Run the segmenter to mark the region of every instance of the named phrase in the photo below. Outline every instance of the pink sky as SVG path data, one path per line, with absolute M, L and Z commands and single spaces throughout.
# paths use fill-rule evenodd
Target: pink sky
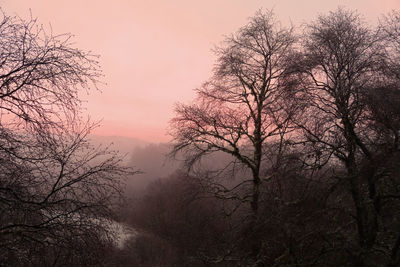
M 209 76 L 215 59 L 211 49 L 223 40 L 223 36 L 232 33 L 245 24 L 248 18 L 261 8 L 273 8 L 278 18 L 285 24 L 291 23 L 298 25 L 340 6 L 356 9 L 373 23 L 380 15 L 394 9 L 400 9 L 400 0 L 351 0 L 347 1 L 295 0 L 204 0 L 200 1 L 180 0 L 116 0 L 112 1 L 90 0 L 0 0 L 0 6 L 9 15 L 17 14 L 22 17 L 29 17 L 29 8 L 44 26 L 51 24 L 54 33 L 72 33 L 77 47 L 101 55 L 100 60 L 107 85 L 102 86 L 102 93 L 92 90 L 89 96 L 84 95 L 86 112 L 95 120 L 102 120 L 101 126 L 94 133 L 102 135 L 116 135 L 134 137 L 152 142 L 161 142 L 170 139 L 166 134 L 168 122 L 173 116 L 173 107 L 175 102 L 189 102 L 194 96 L 193 89 L 200 86 Z

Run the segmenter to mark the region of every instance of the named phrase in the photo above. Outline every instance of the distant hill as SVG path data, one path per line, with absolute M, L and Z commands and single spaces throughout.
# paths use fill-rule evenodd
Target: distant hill
M 142 173 L 133 176 L 128 182 L 127 186 L 128 194 L 132 194 L 137 193 L 145 189 L 148 184 L 158 179 L 167 177 L 176 171 L 179 167 L 180 163 L 167 158 L 167 154 L 169 153 L 171 149 L 170 144 L 164 143 L 160 143 L 158 144 L 148 144 L 144 146 L 137 146 L 130 155 L 130 159 L 128 165 L 136 168 L 142 172 Z
M 119 136 L 106 136 L 90 135 L 89 139 L 94 146 L 102 145 L 104 147 L 109 146 L 110 149 L 118 151 L 123 155 L 125 155 L 124 164 L 142 172 L 131 176 L 127 177 L 125 192 L 129 197 L 139 196 L 150 183 L 158 179 L 166 178 L 176 172 L 182 165 L 182 161 L 170 159 L 166 156 L 171 150 L 171 143 L 151 143 L 139 139 Z M 223 169 L 232 159 L 229 155 L 222 153 L 216 153 L 207 157 L 202 160 L 202 165 L 204 169 L 210 170 Z M 244 175 L 238 168 L 235 175 L 231 174 L 227 171 L 226 175 L 231 178 L 227 179 L 231 181 L 233 177 Z
M 93 146 L 98 146 L 109 147 L 110 149 L 118 151 L 123 155 L 125 155 L 124 164 L 132 167 L 136 170 L 140 170 L 141 173 L 128 177 L 127 184 L 125 190 L 127 195 L 132 196 L 144 190 L 148 184 L 157 179 L 166 177 L 172 174 L 178 168 L 179 164 L 178 162 L 171 161 L 166 158 L 166 154 L 170 153 L 170 145 L 166 143 L 160 143 L 156 144 L 147 142 L 139 139 L 119 136 L 108 136 L 90 135 L 89 140 Z
M 133 152 L 135 149 L 143 147 L 149 144 L 150 143 L 136 138 L 125 137 L 121 136 L 107 136 L 91 135 L 90 134 L 89 139 L 92 144 L 92 145 L 97 146 L 101 145 L 105 147 L 109 147 L 110 149 L 118 151 L 123 155 L 127 155 L 125 158 L 126 161 L 129 161 L 131 157 Z

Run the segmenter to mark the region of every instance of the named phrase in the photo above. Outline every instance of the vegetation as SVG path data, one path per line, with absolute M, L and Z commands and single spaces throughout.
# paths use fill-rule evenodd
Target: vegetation
M 190 104 L 178 104 L 171 122 L 172 147 L 170 155 L 184 160 L 182 168 L 166 178 L 150 177 L 152 182 L 142 193 L 132 196 L 123 209 L 115 208 L 121 195 L 121 178 L 133 174 L 130 168 L 121 167 L 118 155 L 100 148 L 91 148 L 85 139 L 93 126 L 80 118 L 78 92 L 99 83 L 100 73 L 97 62 L 92 55 L 72 47 L 68 35 L 55 36 L 47 34 L 34 20 L 26 21 L 4 15 L 0 27 L 0 265 L 73 266 L 400 266 L 400 153 L 399 149 L 400 111 L 400 13 L 394 12 L 385 16 L 375 28 L 367 24 L 358 13 L 339 8 L 299 29 L 283 27 L 270 11 L 259 11 L 247 24 L 225 40 L 216 51 L 217 61 L 212 76 L 197 91 L 197 98 Z M 113 232 L 109 225 L 115 211 L 127 224 L 134 228 L 135 233 L 120 248 L 111 242 Z M 167 146 L 150 146 L 137 150 L 133 161 L 141 161 L 150 169 L 162 160 L 158 156 Z M 163 172 L 170 172 L 176 166 L 171 164 Z M 161 176 L 162 172 L 153 171 L 154 176 Z
M 119 166 L 120 158 L 115 154 L 99 147 L 93 149 L 85 139 L 94 125 L 80 119 L 80 103 L 78 92 L 96 85 L 101 74 L 97 63 L 92 55 L 72 47 L 69 34 L 56 36 L 48 33 L 33 19 L 27 21 L 1 13 L 0 26 L 0 204 L 0 266 L 84 266 L 100 264 L 103 253 L 109 248 L 112 235 L 107 219 L 111 218 L 113 206 L 117 204 L 120 198 L 122 177 L 130 173 L 130 169 Z
M 235 215 L 242 218 L 235 234 L 240 242 L 235 251 L 229 250 L 229 255 L 236 255 L 237 264 L 264 266 L 281 265 L 307 266 L 312 265 L 399 266 L 400 233 L 398 226 L 398 151 L 399 87 L 398 63 L 399 51 L 399 13 L 392 13 L 378 27 L 372 28 L 364 22 L 357 13 L 339 9 L 305 26 L 302 38 L 296 38 L 293 29 L 285 29 L 275 21 L 271 12 L 259 12 L 242 28 L 217 50 L 217 61 L 213 77 L 198 90 L 198 96 L 193 104 L 178 106 L 172 124 L 175 144 L 173 152 L 185 152 L 187 167 L 192 167 L 202 158 L 217 151 L 232 155 L 232 161 L 222 168 L 234 171 L 240 168 L 246 169 L 242 178 L 232 182 L 229 188 L 205 172 L 198 179 L 210 185 L 209 192 L 214 192 L 215 196 L 229 202 L 250 203 L 251 217 L 244 207 Z M 221 250 L 220 256 L 228 254 Z

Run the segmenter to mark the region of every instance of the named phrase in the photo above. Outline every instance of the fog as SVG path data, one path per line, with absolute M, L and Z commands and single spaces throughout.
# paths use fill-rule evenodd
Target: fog
M 121 64 L 127 74 L 120 81 L 125 90 L 105 84 L 99 56 L 76 46 L 72 34 L 56 34 L 32 16 L 25 18 L 0 11 L 0 162 L 0 266 L 321 266 L 394 267 L 400 264 L 400 11 L 385 12 L 374 25 L 360 13 L 343 6 L 311 18 L 307 23 L 286 24 L 272 9 L 260 9 L 212 50 L 216 58 L 210 74 L 193 92 L 193 100 L 183 99 L 163 113 L 151 104 L 176 99 L 177 95 L 161 78 L 163 72 L 173 71 L 147 55 L 156 46 L 156 54 L 176 58 L 166 45 L 158 41 L 139 53 L 148 60 L 142 69 L 155 71 L 139 82 L 135 70 Z M 106 106 L 115 123 L 129 117 L 140 131 L 138 140 L 128 124 L 98 133 L 98 124 L 85 115 L 83 94 L 107 85 L 111 92 L 101 100 L 103 104 L 120 99 L 118 105 Z M 154 131 L 155 117 L 170 117 L 167 132 Z M 196 64 L 177 61 L 180 68 L 196 76 Z M 124 46 L 114 47 L 113 52 L 127 56 L 132 42 L 124 42 Z M 185 88 L 191 76 L 176 75 L 173 80 Z M 122 108 L 139 103 L 142 109 L 133 115 Z M 174 17 L 174 21 L 184 25 L 195 35 L 194 29 Z M 126 97 L 136 90 L 136 94 L 133 103 Z M 171 35 L 175 43 L 186 43 Z M 151 94 L 151 101 L 144 100 L 147 93 Z M 123 136 L 105 134 L 118 132 Z M 167 143 L 150 141 L 172 140 Z M 149 80 L 159 85 L 153 88 Z M 144 30 L 139 24 L 131 25 Z

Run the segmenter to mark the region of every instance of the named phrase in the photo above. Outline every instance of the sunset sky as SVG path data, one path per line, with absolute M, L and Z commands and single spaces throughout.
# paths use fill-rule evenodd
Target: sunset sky
M 223 40 L 223 36 L 232 33 L 242 26 L 260 8 L 274 9 L 277 17 L 285 24 L 292 23 L 297 26 L 316 18 L 317 14 L 322 14 L 341 6 L 358 10 L 370 23 L 376 23 L 380 15 L 395 9 L 400 9 L 400 0 L 351 0 L 347 1 L 295 0 L 204 0 L 200 1 L 180 0 L 116 0 L 112 1 L 92 0 L 0 0 L 0 7 L 9 15 L 18 15 L 24 18 L 28 17 L 30 13 L 46 26 L 51 25 L 54 33 L 71 33 L 75 35 L 74 41 L 77 47 L 99 55 L 106 85 L 101 86 L 102 92 L 91 91 L 90 95 L 82 95 L 87 101 L 84 105 L 86 109 L 85 113 L 89 114 L 93 120 L 102 120 L 101 126 L 94 133 L 101 135 L 115 135 L 133 137 L 152 142 L 163 142 L 169 139 L 166 133 L 168 122 L 173 116 L 173 107 L 175 102 L 189 102 L 194 96 L 193 89 L 200 86 L 209 76 L 215 59 L 211 49 Z

